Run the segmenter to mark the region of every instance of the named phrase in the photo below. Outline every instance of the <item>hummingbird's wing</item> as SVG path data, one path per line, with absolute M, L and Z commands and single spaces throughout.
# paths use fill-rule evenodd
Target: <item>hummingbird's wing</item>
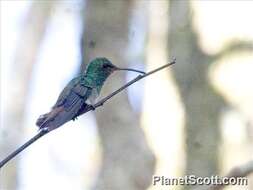
M 86 104 L 86 101 L 91 94 L 92 90 L 92 88 L 79 84 L 77 84 L 70 90 L 67 96 L 66 95 L 64 99 L 61 99 L 60 103 L 58 102 L 56 107 L 63 106 L 66 111 L 78 111 L 85 102 Z
M 63 90 L 60 94 L 55 104 L 52 108 L 55 108 L 60 106 L 63 105 L 66 99 L 69 95 L 70 94 L 72 89 L 80 82 L 80 77 L 75 77 L 77 78 L 72 79 Z
M 78 115 L 79 111 L 86 103 L 86 101 L 91 94 L 92 90 L 92 88 L 88 86 L 86 86 L 77 79 L 79 78 L 75 78 L 66 86 L 60 95 L 56 103 L 50 112 L 41 116 L 37 121 L 36 123 L 39 127 L 40 128 L 47 128 L 50 130 L 52 130 L 60 126 L 76 117 Z

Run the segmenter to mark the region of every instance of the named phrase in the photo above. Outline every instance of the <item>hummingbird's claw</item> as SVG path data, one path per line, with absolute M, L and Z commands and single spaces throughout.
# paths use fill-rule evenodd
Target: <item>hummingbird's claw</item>
M 76 116 L 71 119 L 74 121 L 78 119 L 79 118 Z
M 93 105 L 91 104 L 89 105 L 93 111 L 97 108 Z
M 47 127 L 43 127 L 45 128 L 41 128 L 39 131 L 43 132 L 41 133 L 45 133 L 49 132 L 49 128 Z

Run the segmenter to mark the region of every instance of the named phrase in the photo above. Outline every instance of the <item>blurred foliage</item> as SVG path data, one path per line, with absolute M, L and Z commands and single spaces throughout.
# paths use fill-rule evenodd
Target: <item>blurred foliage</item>
M 253 132 L 252 117 L 253 113 L 251 96 L 253 89 L 250 83 L 253 79 L 250 73 L 252 69 L 253 35 L 250 11 L 253 7 L 253 3 L 249 1 L 178 1 L 114 0 L 103 1 L 99 0 L 73 1 L 21 1 L 27 3 L 27 11 L 22 13 L 24 19 L 13 30 L 12 15 L 18 12 L 24 4 L 17 1 L 1 1 L 1 54 L 10 55 L 10 60 L 1 58 L 1 91 L 1 112 L 0 149 L 1 159 L 18 145 L 24 135 L 28 134 L 25 124 L 34 122 L 34 118 L 30 116 L 45 103 L 45 99 L 51 101 L 49 90 L 38 96 L 36 105 L 29 105 L 38 83 L 34 80 L 40 71 L 36 65 L 45 64 L 48 72 L 42 78 L 45 86 L 53 85 L 48 73 L 53 72 L 55 77 L 65 69 L 70 73 L 68 66 L 60 61 L 47 64 L 48 60 L 38 60 L 39 55 L 53 44 L 44 44 L 45 36 L 50 36 L 53 29 L 70 22 L 67 18 L 74 14 L 79 16 L 74 18 L 78 24 L 76 31 L 80 32 L 79 54 L 75 54 L 81 72 L 85 72 L 85 65 L 95 57 L 108 57 L 114 64 L 125 67 L 137 60 L 146 63 L 147 68 L 156 66 L 173 56 L 177 58 L 177 63 L 172 70 L 155 77 L 146 80 L 146 87 L 156 86 L 153 93 L 148 89 L 141 103 L 145 103 L 140 113 L 135 113 L 128 97 L 134 95 L 126 91 L 113 99 L 101 109 L 96 110 L 95 115 L 86 116 L 88 120 L 69 124 L 87 128 L 88 134 L 79 134 L 85 137 L 90 136 L 91 140 L 86 142 L 87 146 L 95 147 L 93 152 L 79 148 L 78 152 L 84 152 L 86 159 L 82 163 L 92 163 L 90 167 L 78 163 L 78 167 L 83 175 L 77 179 L 74 174 L 78 173 L 70 163 L 70 157 L 67 150 L 62 158 L 57 152 L 58 148 L 52 145 L 49 137 L 44 141 L 50 141 L 45 150 L 38 154 L 31 165 L 43 162 L 50 168 L 42 171 L 30 171 L 28 167 L 17 159 L 0 172 L 0 190 L 25 189 L 23 172 L 32 173 L 37 172 L 44 176 L 43 182 L 56 179 L 42 187 L 53 188 L 66 181 L 77 189 L 125 189 L 129 190 L 156 189 L 168 189 L 168 187 L 152 186 L 152 175 L 189 175 L 193 174 L 201 176 L 221 175 L 236 164 L 252 158 Z M 126 82 L 126 74 L 118 73 L 109 79 L 102 91 L 102 96 L 108 94 Z M 66 31 L 62 30 L 62 34 L 66 35 L 65 39 L 60 38 L 54 52 L 46 54 L 52 61 L 63 46 L 68 50 L 62 57 L 69 61 L 68 56 L 72 56 Z M 62 135 L 62 140 L 57 146 L 72 148 L 69 141 L 73 142 L 80 138 Z M 177 164 L 177 170 L 158 174 L 159 168 Z M 172 131 L 180 125 L 179 118 L 184 126 L 184 133 Z M 16 34 L 18 37 L 13 46 L 7 44 Z M 166 134 L 156 133 L 161 128 L 161 124 Z M 252 179 L 250 185 L 240 189 L 252 189 Z M 52 135 L 57 139 L 61 138 L 58 132 Z M 168 105 L 170 99 L 178 103 Z M 173 112 L 178 116 L 175 120 L 171 115 Z M 154 137 L 164 144 L 155 143 Z M 94 130 L 90 125 L 96 125 L 98 131 Z M 62 84 L 58 84 L 57 88 L 62 88 Z M 98 141 L 92 135 L 97 134 Z M 77 63 L 70 63 L 71 68 Z M 64 174 L 55 179 L 59 173 Z M 128 52 L 139 52 L 134 55 Z M 180 154 L 170 154 L 174 151 Z M 41 188 L 36 183 L 35 188 Z M 238 187 L 228 187 L 233 190 Z M 144 42 L 140 43 L 141 36 Z M 171 187 L 177 189 L 183 187 Z M 55 40 L 52 36 L 51 42 Z M 62 185 L 66 190 L 67 186 Z M 28 179 L 32 182 L 36 180 Z M 167 109 L 162 108 L 166 105 Z

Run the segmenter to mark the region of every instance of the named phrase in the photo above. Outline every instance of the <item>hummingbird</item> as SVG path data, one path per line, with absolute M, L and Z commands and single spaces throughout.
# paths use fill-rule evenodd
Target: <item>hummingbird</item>
M 60 94 L 56 102 L 52 108 L 50 112 L 42 115 L 37 119 L 36 124 L 39 128 L 41 130 L 51 131 L 59 127 L 67 122 L 71 120 L 75 120 L 87 106 L 91 106 L 94 111 L 95 109 L 94 104 L 99 95 L 104 83 L 109 76 L 115 71 L 123 70 L 136 72 L 140 73 L 145 74 L 145 72 L 129 68 L 120 68 L 112 64 L 108 59 L 103 57 L 99 57 L 91 61 L 87 66 L 86 70 L 78 76 L 72 79 L 63 90 Z

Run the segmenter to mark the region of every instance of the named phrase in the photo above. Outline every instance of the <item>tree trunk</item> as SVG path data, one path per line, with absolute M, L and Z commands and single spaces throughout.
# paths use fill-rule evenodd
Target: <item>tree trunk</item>
M 37 55 L 40 43 L 44 35 L 45 30 L 48 18 L 49 18 L 53 2 L 34 2 L 31 7 L 28 13 L 24 22 L 25 24 L 21 31 L 17 45 L 16 52 L 14 55 L 14 60 L 12 68 L 13 72 L 8 80 L 4 82 L 5 85 L 8 84 L 4 90 L 7 95 L 7 100 L 4 105 L 6 105 L 5 110 L 3 123 L 4 125 L 3 132 L 9 135 L 3 135 L 3 139 L 1 139 L 1 144 L 0 148 L 1 156 L 1 160 L 9 153 L 15 149 L 16 147 L 20 145 L 19 140 L 22 136 L 23 132 L 23 126 L 22 126 L 26 102 L 26 99 L 29 87 L 30 79 L 33 67 L 36 60 Z M 6 165 L 5 168 L 1 169 L 0 184 L 0 189 L 8 189 L 6 190 L 16 189 L 17 179 L 18 173 L 16 160 L 12 160 L 10 164 Z
M 215 93 L 210 84 L 208 78 L 208 69 L 213 60 L 213 58 L 203 52 L 197 44 L 197 37 L 192 25 L 190 2 L 188 1 L 180 1 L 172 0 L 170 3 L 170 24 L 169 39 L 170 55 L 177 57 L 177 64 L 174 68 L 175 73 L 175 77 L 179 86 L 186 113 L 185 129 L 186 139 L 186 175 L 209 176 L 218 172 L 218 147 L 220 142 L 219 125 L 219 118 L 220 112 L 224 105 L 224 103 L 220 96 Z
M 97 122 L 103 150 L 102 167 L 96 184 L 94 189 L 99 190 L 103 190 L 107 189 L 114 190 L 142 190 L 147 188 L 151 182 L 154 166 L 154 157 L 148 146 L 143 132 L 139 125 L 139 119 L 132 109 L 128 101 L 126 90 L 116 97 L 112 99 L 101 108 L 96 111 Z M 86 5 L 85 16 L 85 22 L 83 38 L 83 45 L 84 57 L 82 69 L 85 68 L 84 64 L 96 57 L 107 57 L 115 65 L 124 67 L 128 65 L 125 57 L 125 53 L 128 42 L 129 11 L 132 4 L 128 1 L 100 1 L 88 0 Z M 125 75 L 122 71 L 113 74 L 108 80 L 102 90 L 102 94 L 107 95 L 125 83 Z

